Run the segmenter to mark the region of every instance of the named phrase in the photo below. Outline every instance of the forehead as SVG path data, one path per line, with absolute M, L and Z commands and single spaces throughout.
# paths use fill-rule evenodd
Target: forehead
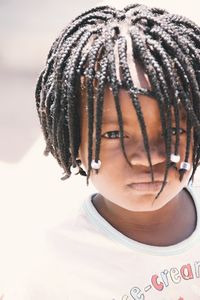
M 133 83 L 135 88 L 143 89 L 151 92 L 152 88 L 147 74 L 144 67 L 141 62 L 137 59 L 133 59 L 133 55 L 131 51 L 129 46 L 127 49 L 127 60 L 129 69 Z M 110 90 L 108 85 L 107 85 L 104 92 L 104 104 L 103 115 L 116 114 L 116 109 L 114 104 L 112 92 Z M 83 109 L 87 112 L 88 108 L 87 102 L 86 79 L 83 75 L 81 79 L 82 87 L 82 98 L 81 105 Z M 120 83 L 122 80 L 122 75 L 120 69 L 120 65 L 119 63 L 117 49 L 115 49 L 115 54 L 116 72 L 117 78 Z M 186 113 L 183 107 L 179 101 L 178 107 L 180 115 L 182 120 L 186 120 Z M 120 100 L 125 95 L 125 91 L 122 86 L 119 92 L 119 96 Z M 138 99 L 142 101 L 144 99 L 144 95 L 138 93 Z M 97 82 L 95 79 L 94 84 L 94 93 L 97 89 Z M 94 96 L 94 103 L 96 106 L 96 99 Z M 172 115 L 174 110 L 172 106 Z M 149 107 L 144 107 L 147 108 Z
M 127 51 L 127 60 L 132 80 L 135 88 L 142 89 L 149 91 L 152 91 L 151 85 L 147 74 L 144 68 L 140 62 L 139 61 L 132 58 L 132 53 L 129 51 Z M 81 76 L 82 103 L 86 106 L 87 104 L 87 95 L 86 84 L 87 80 L 85 76 Z M 120 67 L 119 62 L 118 55 L 116 52 L 117 50 L 115 49 L 115 57 L 116 73 L 117 79 L 119 83 L 123 83 L 124 81 Z M 100 61 L 96 62 L 96 66 L 95 68 L 97 72 L 99 67 L 100 63 Z M 94 79 L 94 89 L 96 89 L 97 85 L 97 79 Z
M 141 109 L 145 116 L 150 116 L 148 117 L 154 118 L 154 113 L 159 114 L 160 115 L 158 102 L 155 98 L 145 95 L 141 94 L 137 94 L 137 100 L 141 108 Z M 103 117 L 107 117 L 109 119 L 110 114 L 111 115 L 117 115 L 116 108 L 116 107 L 113 94 L 111 89 L 107 86 L 104 93 L 104 102 L 103 113 Z M 123 114 L 127 115 L 131 114 L 132 110 L 134 110 L 134 106 L 132 102 L 132 100 L 128 92 L 129 91 L 123 90 L 125 89 L 120 89 L 119 94 L 119 104 Z M 182 120 L 186 120 L 186 114 L 185 110 L 182 105 L 180 101 L 178 104 L 179 117 L 180 116 Z M 174 117 L 174 108 L 172 105 L 171 108 L 172 117 Z
M 140 94 L 137 94 L 137 101 L 139 102 L 144 119 L 144 120 L 148 120 L 154 122 L 155 120 L 160 121 L 160 111 L 158 103 L 155 98 Z M 104 91 L 103 112 L 103 123 L 109 124 L 110 123 L 118 123 L 118 120 L 116 107 L 113 94 L 111 89 L 107 85 Z M 135 119 L 136 123 L 138 119 L 133 104 L 127 90 L 121 89 L 119 91 L 119 103 L 122 114 L 123 120 L 128 122 Z M 83 119 L 88 119 L 88 112 L 87 95 L 86 93 L 82 100 L 82 110 L 81 114 Z M 186 114 L 185 110 L 179 102 L 178 106 L 180 121 L 186 121 Z M 172 121 L 175 120 L 174 109 L 175 108 L 171 107 Z M 96 114 L 96 98 L 94 98 L 94 117 Z

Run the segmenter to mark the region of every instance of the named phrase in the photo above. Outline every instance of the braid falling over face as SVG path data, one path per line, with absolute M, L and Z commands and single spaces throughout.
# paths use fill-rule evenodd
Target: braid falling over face
M 138 4 L 126 6 L 122 11 L 108 6 L 100 6 L 87 11 L 72 21 L 63 31 L 53 44 L 48 56 L 46 65 L 38 80 L 35 96 L 37 109 L 46 144 L 45 155 L 51 152 L 65 172 L 64 180 L 70 176 L 70 166 L 76 166 L 81 137 L 80 119 L 81 87 L 83 77 L 87 96 L 88 118 L 88 159 L 87 184 L 90 176 L 92 159 L 99 160 L 101 140 L 101 129 L 105 86 L 109 85 L 113 94 L 119 124 L 121 149 L 127 162 L 131 165 L 126 154 L 123 138 L 123 122 L 119 99 L 119 90 L 121 85 L 127 90 L 137 115 L 143 137 L 144 147 L 153 179 L 153 173 L 147 131 L 137 93 L 148 94 L 148 90 L 135 88 L 131 75 L 130 67 L 127 61 L 127 53 L 132 53 L 132 59 L 140 62 L 148 76 L 152 89 L 151 93 L 158 103 L 166 153 L 166 167 L 163 185 L 161 192 L 164 187 L 170 165 L 172 130 L 172 123 L 171 112 L 174 112 L 176 128 L 175 155 L 179 153 L 179 128 L 180 124 L 179 107 L 180 103 L 184 108 L 187 116 L 187 139 L 185 153 L 185 161 L 188 162 L 191 139 L 191 130 L 194 129 L 193 169 L 192 180 L 200 159 L 200 28 L 191 21 L 184 17 L 171 14 L 162 9 L 148 7 Z M 93 146 L 94 115 L 96 119 L 95 127 L 96 143 Z M 93 148 L 95 148 L 95 157 L 92 158 Z M 127 36 L 132 43 L 127 44 Z M 81 175 L 87 175 L 82 170 Z

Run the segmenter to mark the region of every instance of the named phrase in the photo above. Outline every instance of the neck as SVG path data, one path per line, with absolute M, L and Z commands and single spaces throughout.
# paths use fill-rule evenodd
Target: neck
M 120 207 L 98 194 L 93 199 L 93 203 L 98 212 L 117 230 L 130 238 L 149 245 L 166 246 L 178 243 L 191 235 L 195 228 L 196 224 L 196 213 L 194 204 L 192 198 L 186 190 L 183 190 L 173 199 L 160 209 L 154 211 L 136 212 L 130 211 Z

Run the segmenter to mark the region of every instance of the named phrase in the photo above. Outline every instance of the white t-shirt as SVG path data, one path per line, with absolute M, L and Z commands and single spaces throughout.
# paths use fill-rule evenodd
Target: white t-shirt
M 199 220 L 200 212 L 200 188 L 188 187 L 187 189 L 193 197 L 197 213 L 197 227 L 190 237 L 175 245 L 164 247 L 150 246 L 135 241 L 122 234 L 109 224 L 97 211 L 91 201 L 93 194 L 85 200 L 78 214 L 73 216 L 60 226 L 48 232 L 45 247 L 40 256 L 33 259 L 29 272 L 24 274 L 14 288 L 6 293 L 5 291 L 3 300 L 132 300 L 200 300 L 200 224 Z

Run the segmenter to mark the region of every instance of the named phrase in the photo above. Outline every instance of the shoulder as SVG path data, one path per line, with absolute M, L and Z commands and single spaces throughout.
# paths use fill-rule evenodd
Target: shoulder
M 45 243 L 45 247 L 51 255 L 55 255 L 58 256 L 58 254 L 62 256 L 68 254 L 69 260 L 71 254 L 74 258 L 74 252 L 83 245 L 88 243 L 92 241 L 96 235 L 99 235 L 100 233 L 97 227 L 91 221 L 85 209 L 85 205 L 83 205 L 71 214 L 67 216 L 65 220 L 61 223 L 56 226 L 47 229 L 44 237 Z M 84 201 L 90 201 L 91 195 Z

